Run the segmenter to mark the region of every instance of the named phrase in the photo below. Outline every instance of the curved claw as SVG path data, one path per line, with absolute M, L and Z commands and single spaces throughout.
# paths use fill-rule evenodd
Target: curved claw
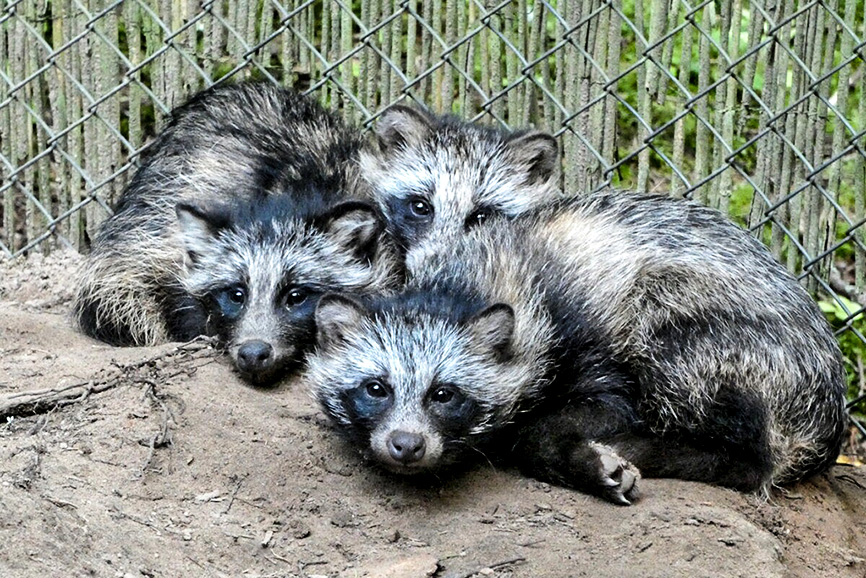
M 636 467 L 615 453 L 613 449 L 600 444 L 593 444 L 593 447 L 598 454 L 600 464 L 599 481 L 602 496 L 616 504 L 628 506 L 638 497 L 637 483 L 640 478 L 640 474 Z

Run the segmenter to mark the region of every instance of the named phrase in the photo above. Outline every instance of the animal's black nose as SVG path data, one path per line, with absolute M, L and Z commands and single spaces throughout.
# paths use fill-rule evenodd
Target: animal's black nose
M 391 433 L 388 440 L 388 449 L 391 456 L 394 460 L 404 464 L 408 464 L 416 462 L 422 459 L 425 453 L 426 444 L 423 436 L 413 433 L 398 430 Z
M 270 368 L 274 361 L 274 353 L 273 348 L 269 343 L 259 340 L 253 340 L 243 343 L 239 348 L 237 354 L 237 364 L 239 369 L 244 372 L 251 373 L 256 373 Z

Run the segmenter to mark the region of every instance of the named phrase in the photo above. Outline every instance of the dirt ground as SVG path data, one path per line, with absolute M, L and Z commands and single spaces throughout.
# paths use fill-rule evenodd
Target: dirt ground
M 389 578 L 550 577 L 866 577 L 866 468 L 838 465 L 829 473 L 776 495 L 769 503 L 725 489 L 674 480 L 642 480 L 642 499 L 633 507 L 620 507 L 482 464 L 465 474 L 420 485 L 379 471 L 341 443 L 298 381 L 263 390 L 240 382 L 223 359 L 204 344 L 118 349 L 79 336 L 69 325 L 70 273 L 79 259 L 75 254 L 60 253 L 0 264 L 0 577 L 182 577 L 189 576 Z M 67 400 L 52 410 L 31 403 L 29 416 L 9 415 L 9 406 L 31 399 L 23 393 L 38 390 Z

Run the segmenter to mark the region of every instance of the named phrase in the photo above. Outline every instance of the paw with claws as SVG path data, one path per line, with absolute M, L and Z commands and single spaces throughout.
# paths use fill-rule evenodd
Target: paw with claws
M 600 496 L 614 503 L 621 505 L 631 505 L 638 496 L 637 482 L 640 478 L 640 472 L 635 466 L 617 454 L 611 447 L 597 443 L 589 443 L 590 448 L 596 452 L 599 468 L 597 474 L 597 491 Z

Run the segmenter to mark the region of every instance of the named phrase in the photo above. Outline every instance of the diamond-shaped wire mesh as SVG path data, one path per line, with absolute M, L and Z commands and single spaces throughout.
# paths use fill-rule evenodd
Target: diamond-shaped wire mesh
M 392 103 L 408 100 L 482 121 L 514 127 L 532 125 L 551 131 L 561 141 L 564 187 L 577 194 L 611 186 L 690 196 L 726 212 L 761 239 L 819 298 L 845 340 L 863 341 L 862 303 L 866 303 L 866 29 L 863 3 L 856 0 L 457 0 L 453 1 L 241 0 L 23 0 L 6 2 L 0 13 L 0 216 L 0 253 L 10 256 L 57 247 L 84 249 L 134 170 L 136 158 L 164 121 L 167 112 L 195 91 L 230 78 L 255 77 L 303 88 L 366 128 Z M 862 400 L 864 384 L 861 346 L 849 347 L 852 395 Z

